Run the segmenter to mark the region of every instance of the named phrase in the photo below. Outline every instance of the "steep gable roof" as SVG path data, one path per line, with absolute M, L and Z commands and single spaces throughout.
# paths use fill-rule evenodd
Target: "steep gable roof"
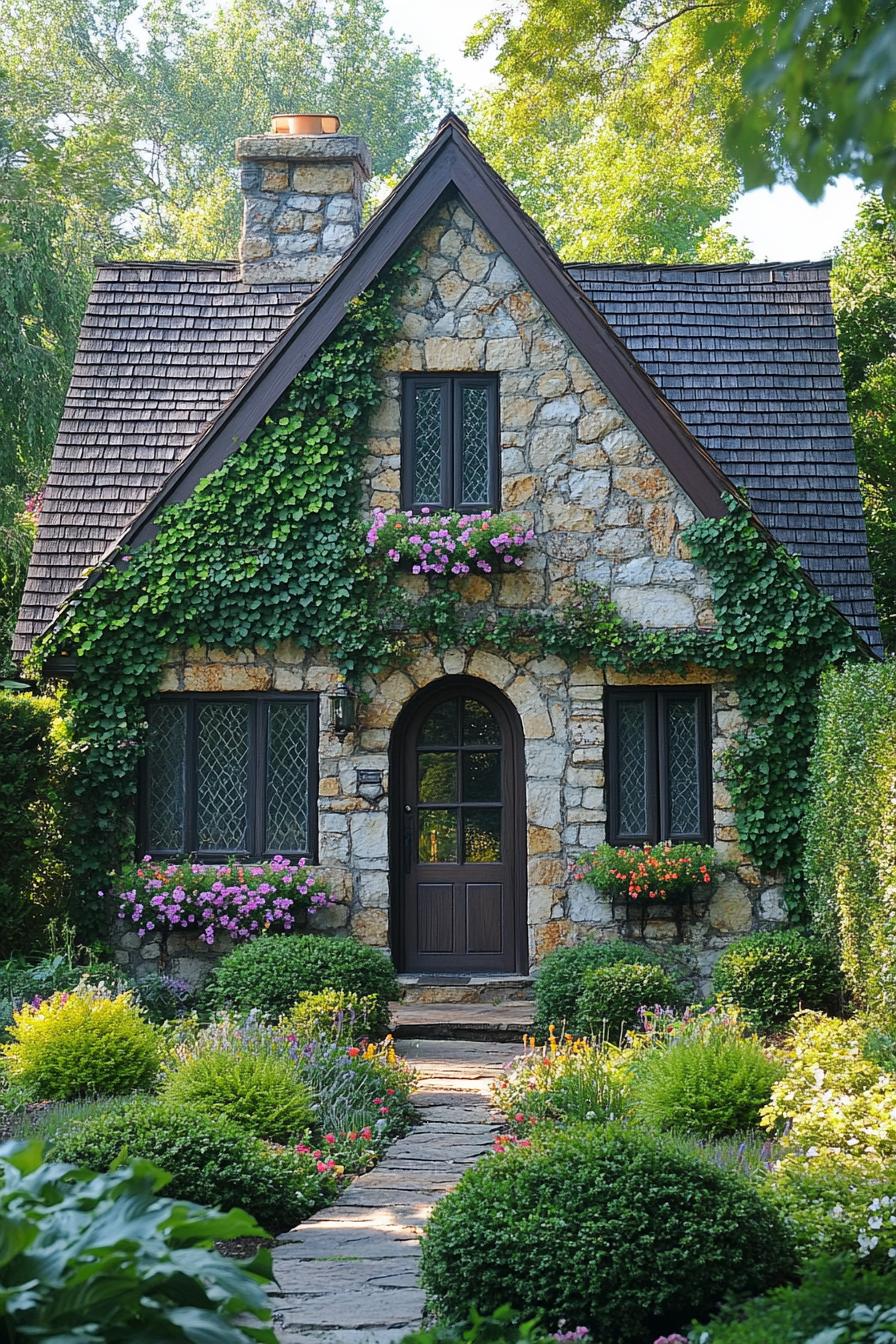
M 852 436 L 841 373 L 829 283 L 830 262 L 697 267 L 693 266 L 578 265 L 568 269 L 728 476 L 745 491 L 758 518 L 779 541 L 799 556 L 806 572 L 851 620 L 875 652 L 881 649 Z
M 311 296 L 304 286 L 244 286 L 230 264 L 196 263 L 102 267 L 92 294 L 50 477 L 16 637 L 19 653 L 50 623 L 59 604 L 73 591 L 85 566 L 152 535 L 157 508 L 187 495 L 201 476 L 212 470 L 246 437 L 338 322 L 348 299 L 375 278 L 435 202 L 449 190 L 458 190 L 493 235 L 704 514 L 718 514 L 730 480 L 697 439 L 695 424 L 716 429 L 719 442 L 743 438 L 734 401 L 724 395 L 723 380 L 697 375 L 685 418 L 673 403 L 677 377 L 687 386 L 686 350 L 701 348 L 700 321 L 726 325 L 714 301 L 701 310 L 701 297 L 711 293 L 713 272 L 694 268 L 691 339 L 670 330 L 669 306 L 644 285 L 639 308 L 625 304 L 626 286 L 644 267 L 570 267 L 583 289 L 572 283 L 545 239 L 470 142 L 457 118 L 452 117 L 328 279 Z M 850 571 L 859 606 L 853 611 L 849 582 L 819 583 L 868 636 L 877 632 L 864 607 L 870 587 L 863 532 L 851 512 L 845 525 L 853 546 Z M 835 347 L 826 342 L 827 378 L 841 388 Z M 604 288 L 596 308 L 582 291 L 600 283 Z M 671 338 L 683 359 L 665 361 L 663 350 Z M 768 450 L 772 455 L 776 411 L 770 403 Z M 793 291 L 794 323 L 799 324 L 800 296 Z M 619 337 L 627 337 L 640 357 L 640 364 Z M 817 461 L 806 459 L 806 479 L 810 479 Z M 651 268 L 650 275 L 664 274 L 677 268 Z M 742 470 L 733 477 L 751 484 Z

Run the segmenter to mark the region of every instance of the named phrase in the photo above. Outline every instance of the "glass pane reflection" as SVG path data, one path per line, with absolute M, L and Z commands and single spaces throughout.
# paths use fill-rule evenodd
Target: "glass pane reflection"
M 463 822 L 465 863 L 482 863 L 499 862 L 501 858 L 501 808 L 472 808 L 464 810 Z
M 463 752 L 463 796 L 465 801 L 476 801 L 499 802 L 501 798 L 501 753 L 497 751 Z
M 458 862 L 458 851 L 456 813 L 455 809 L 420 809 L 418 813 L 418 859 L 422 863 Z

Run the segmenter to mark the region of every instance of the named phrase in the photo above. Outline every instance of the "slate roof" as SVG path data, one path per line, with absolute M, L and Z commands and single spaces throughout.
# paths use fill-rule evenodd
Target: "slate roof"
M 732 481 L 745 490 L 757 516 L 800 559 L 806 572 L 834 601 L 876 651 L 881 650 L 852 438 L 842 381 L 829 286 L 830 262 L 706 267 L 685 266 L 572 265 L 568 269 Z
M 567 268 L 726 473 L 747 489 L 758 516 L 780 540 L 800 555 L 807 571 L 875 648 L 880 648 L 851 437 L 840 374 L 825 263 L 778 266 L 697 267 L 573 266 Z M 57 606 L 132 520 L 286 327 L 310 289 L 303 285 L 244 286 L 231 263 L 111 263 L 100 266 L 89 302 L 45 496 L 13 648 L 20 655 L 50 622 Z

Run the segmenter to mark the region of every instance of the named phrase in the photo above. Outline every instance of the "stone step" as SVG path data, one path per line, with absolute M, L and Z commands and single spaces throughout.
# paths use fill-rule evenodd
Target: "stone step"
M 481 1001 L 453 1003 L 402 1003 L 392 1005 L 392 1031 L 397 1038 L 442 1041 L 474 1041 L 519 1044 L 524 1034 L 531 1029 L 534 1011 L 534 1002 L 521 999 L 495 1003 Z
M 444 975 L 417 973 L 405 973 L 398 976 L 403 992 L 403 1001 L 406 1005 L 417 1004 L 497 1004 L 532 1001 L 533 977 L 525 975 L 487 974 L 464 974 Z

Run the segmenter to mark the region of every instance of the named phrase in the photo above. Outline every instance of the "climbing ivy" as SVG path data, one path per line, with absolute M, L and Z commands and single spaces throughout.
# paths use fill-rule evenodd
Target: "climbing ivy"
M 762 537 L 744 506 L 730 499 L 725 517 L 699 521 L 685 535 L 692 554 L 711 574 L 717 625 L 711 630 L 650 630 L 625 621 L 604 592 L 584 584 L 560 610 L 472 616 L 456 584 L 441 579 L 422 598 L 409 596 L 366 548 L 360 515 L 362 471 L 370 415 L 380 397 L 377 363 L 397 324 L 393 298 L 415 267 L 407 258 L 349 307 L 338 329 L 249 439 L 184 500 L 159 515 L 157 534 L 130 556 L 110 565 L 82 590 L 31 657 L 34 675 L 51 655 L 74 655 L 76 669 L 65 700 L 76 761 L 72 851 L 80 856 L 73 881 L 81 902 L 74 912 L 83 934 L 101 933 L 104 919 L 94 895 L 105 871 L 120 862 L 128 828 L 123 824 L 145 735 L 145 709 L 172 646 L 200 643 L 228 650 L 292 640 L 302 648 L 322 648 L 357 686 L 364 674 L 411 657 L 415 636 L 424 635 L 439 647 L 490 645 L 505 653 L 529 650 L 625 671 L 676 671 L 693 664 L 735 674 L 747 726 L 736 738 L 728 766 L 729 785 L 744 849 L 762 869 L 799 872 L 801 817 L 819 671 L 855 648 L 851 631 L 829 602 L 807 584 L 794 558 Z

